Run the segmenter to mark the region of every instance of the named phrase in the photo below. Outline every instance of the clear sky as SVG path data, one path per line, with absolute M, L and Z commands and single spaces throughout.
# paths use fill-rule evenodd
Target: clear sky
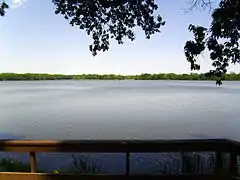
M 137 39 L 133 42 L 127 41 L 121 46 L 113 41 L 108 52 L 100 53 L 94 58 L 89 50 L 89 45 L 92 41 L 91 36 L 87 36 L 84 31 L 71 27 L 63 17 L 54 13 L 54 6 L 50 0 L 7 0 L 11 7 L 7 12 L 6 16 L 0 19 L 0 72 L 9 72 L 24 73 L 28 72 L 43 73 L 80 74 L 85 73 L 105 73 L 128 74 L 153 73 L 166 73 L 170 72 L 179 73 L 190 73 L 189 64 L 185 58 L 183 50 L 185 41 L 192 37 L 187 30 L 189 23 L 204 25 L 210 24 L 210 14 L 206 11 L 196 11 L 193 13 L 184 14 L 184 8 L 188 7 L 185 0 L 159 0 L 159 10 L 166 21 L 166 26 L 162 28 L 162 33 L 153 36 L 150 40 L 146 39 L 143 33 L 137 29 L 136 34 Z M 207 71 L 210 67 L 210 61 L 206 55 L 200 59 L 202 72 Z M 240 72 L 240 65 L 230 68 L 230 71 Z

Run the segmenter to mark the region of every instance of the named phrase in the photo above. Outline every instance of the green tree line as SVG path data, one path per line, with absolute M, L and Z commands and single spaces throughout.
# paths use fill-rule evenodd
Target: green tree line
M 166 73 L 150 74 L 146 73 L 139 75 L 124 75 L 106 74 L 102 75 L 96 74 L 89 74 L 73 75 L 51 74 L 44 74 L 28 73 L 24 74 L 8 73 L 1 73 L 0 76 L 0 81 L 8 81 L 29 80 L 125 80 L 129 79 L 136 80 L 216 80 L 216 76 L 211 76 L 207 74 L 200 74 L 196 73 L 184 74 Z M 231 81 L 236 81 L 240 80 L 240 73 L 232 73 L 228 74 L 224 74 L 224 80 Z

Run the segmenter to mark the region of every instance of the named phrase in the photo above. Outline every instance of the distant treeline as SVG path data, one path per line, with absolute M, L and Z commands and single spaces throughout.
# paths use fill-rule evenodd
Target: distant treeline
M 212 76 L 209 76 L 205 74 L 199 74 L 195 73 L 187 74 L 180 74 L 168 73 L 162 74 L 164 73 L 154 74 L 147 74 L 147 73 L 139 75 L 120 75 L 108 74 L 104 75 L 92 74 L 72 75 L 50 74 L 40 74 L 28 73 L 24 74 L 8 73 L 4 73 L 0 74 L 0 81 L 23 80 L 74 80 L 72 79 L 79 80 L 125 80 L 129 79 L 138 80 L 216 80 L 216 77 Z M 224 75 L 224 80 L 232 81 L 236 81 L 240 80 L 240 73 L 232 73 Z

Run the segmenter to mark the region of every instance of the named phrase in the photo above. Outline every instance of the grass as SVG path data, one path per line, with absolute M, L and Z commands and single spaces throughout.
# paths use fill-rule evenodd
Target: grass
M 58 174 L 62 172 L 66 173 L 75 174 L 95 174 L 99 172 L 100 172 L 100 168 L 96 164 L 94 161 L 91 162 L 88 157 L 84 156 L 80 156 L 78 157 L 74 155 L 72 155 L 73 161 L 72 160 L 72 165 L 65 170 L 66 171 L 62 170 L 56 169 L 51 172 L 54 174 Z M 24 163 L 16 159 L 12 158 L 3 158 L 1 159 L 0 160 L 0 172 L 30 172 L 31 168 L 29 163 Z M 39 169 L 36 171 L 39 173 L 43 173 L 46 171 Z
M 90 160 L 91 159 L 87 156 L 77 156 L 74 154 L 72 154 L 72 165 L 69 166 L 67 170 L 67 173 L 76 174 L 96 174 L 101 172 L 100 166 L 94 161 Z
M 30 171 L 30 167 L 29 164 L 25 164 L 17 160 L 8 158 L 4 158 L 0 160 L 0 171 L 3 172 L 28 172 Z
M 163 163 L 160 159 L 159 163 L 155 164 L 153 175 L 154 173 L 167 175 L 172 174 L 186 174 L 184 173 L 191 174 L 203 174 L 210 170 L 210 173 L 213 173 L 216 163 L 215 155 L 210 153 L 205 157 L 196 153 L 179 153 L 181 159 L 176 159 L 164 162 Z M 97 174 L 101 173 L 101 169 L 99 165 L 94 161 L 90 160 L 89 156 L 77 156 L 74 154 L 72 154 L 72 164 L 64 170 L 60 169 L 62 170 L 56 169 L 51 172 L 54 174 Z M 0 161 L 0 172 L 30 172 L 30 164 L 21 162 L 19 160 L 11 158 L 2 158 Z M 44 173 L 43 170 L 38 169 L 37 172 Z M 224 157 L 224 162 L 227 162 L 228 157 Z M 227 170 L 227 165 L 226 168 Z
M 73 163 L 66 171 L 62 171 L 58 169 L 53 170 L 52 173 L 54 174 L 58 174 L 62 172 L 66 173 L 77 174 L 95 174 L 99 172 L 100 172 L 100 168 L 96 164 L 94 161 L 91 162 L 88 157 L 83 156 L 77 157 L 74 155 L 72 155 L 73 161 Z M 12 158 L 3 158 L 1 159 L 0 160 L 0 172 L 30 172 L 31 168 L 29 163 L 24 163 L 16 159 Z M 39 173 L 43 173 L 46 171 L 39 169 L 36 171 Z
M 0 160 L 0 172 L 30 172 L 30 165 L 28 163 L 24 163 L 16 159 L 12 158 L 3 158 L 1 159 Z M 42 170 L 38 170 L 36 171 L 40 173 L 45 171 Z

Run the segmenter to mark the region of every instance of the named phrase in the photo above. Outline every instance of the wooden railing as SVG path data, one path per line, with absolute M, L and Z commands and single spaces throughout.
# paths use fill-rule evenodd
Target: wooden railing
M 237 168 L 237 157 L 240 153 L 240 143 L 234 141 L 223 139 L 209 139 L 205 140 L 129 140 L 125 141 L 117 140 L 93 140 L 71 141 L 60 141 L 38 140 L 0 140 L 0 151 L 17 152 L 26 152 L 30 154 L 30 159 L 31 173 L 17 173 L 0 172 L 0 180 L 14 180 L 19 179 L 28 180 L 32 179 L 37 180 L 54 180 L 77 179 L 149 179 L 200 179 L 234 179 L 238 177 Z M 43 152 L 69 152 L 100 153 L 126 153 L 126 174 L 122 175 L 69 175 L 40 173 L 36 173 L 37 169 L 36 154 Z M 148 153 L 171 152 L 207 152 L 216 152 L 217 164 L 216 173 L 209 175 L 196 175 L 196 174 L 172 176 L 150 176 L 131 175 L 130 158 L 131 153 Z M 230 159 L 229 174 L 221 174 L 222 166 L 222 153 L 230 153 Z

